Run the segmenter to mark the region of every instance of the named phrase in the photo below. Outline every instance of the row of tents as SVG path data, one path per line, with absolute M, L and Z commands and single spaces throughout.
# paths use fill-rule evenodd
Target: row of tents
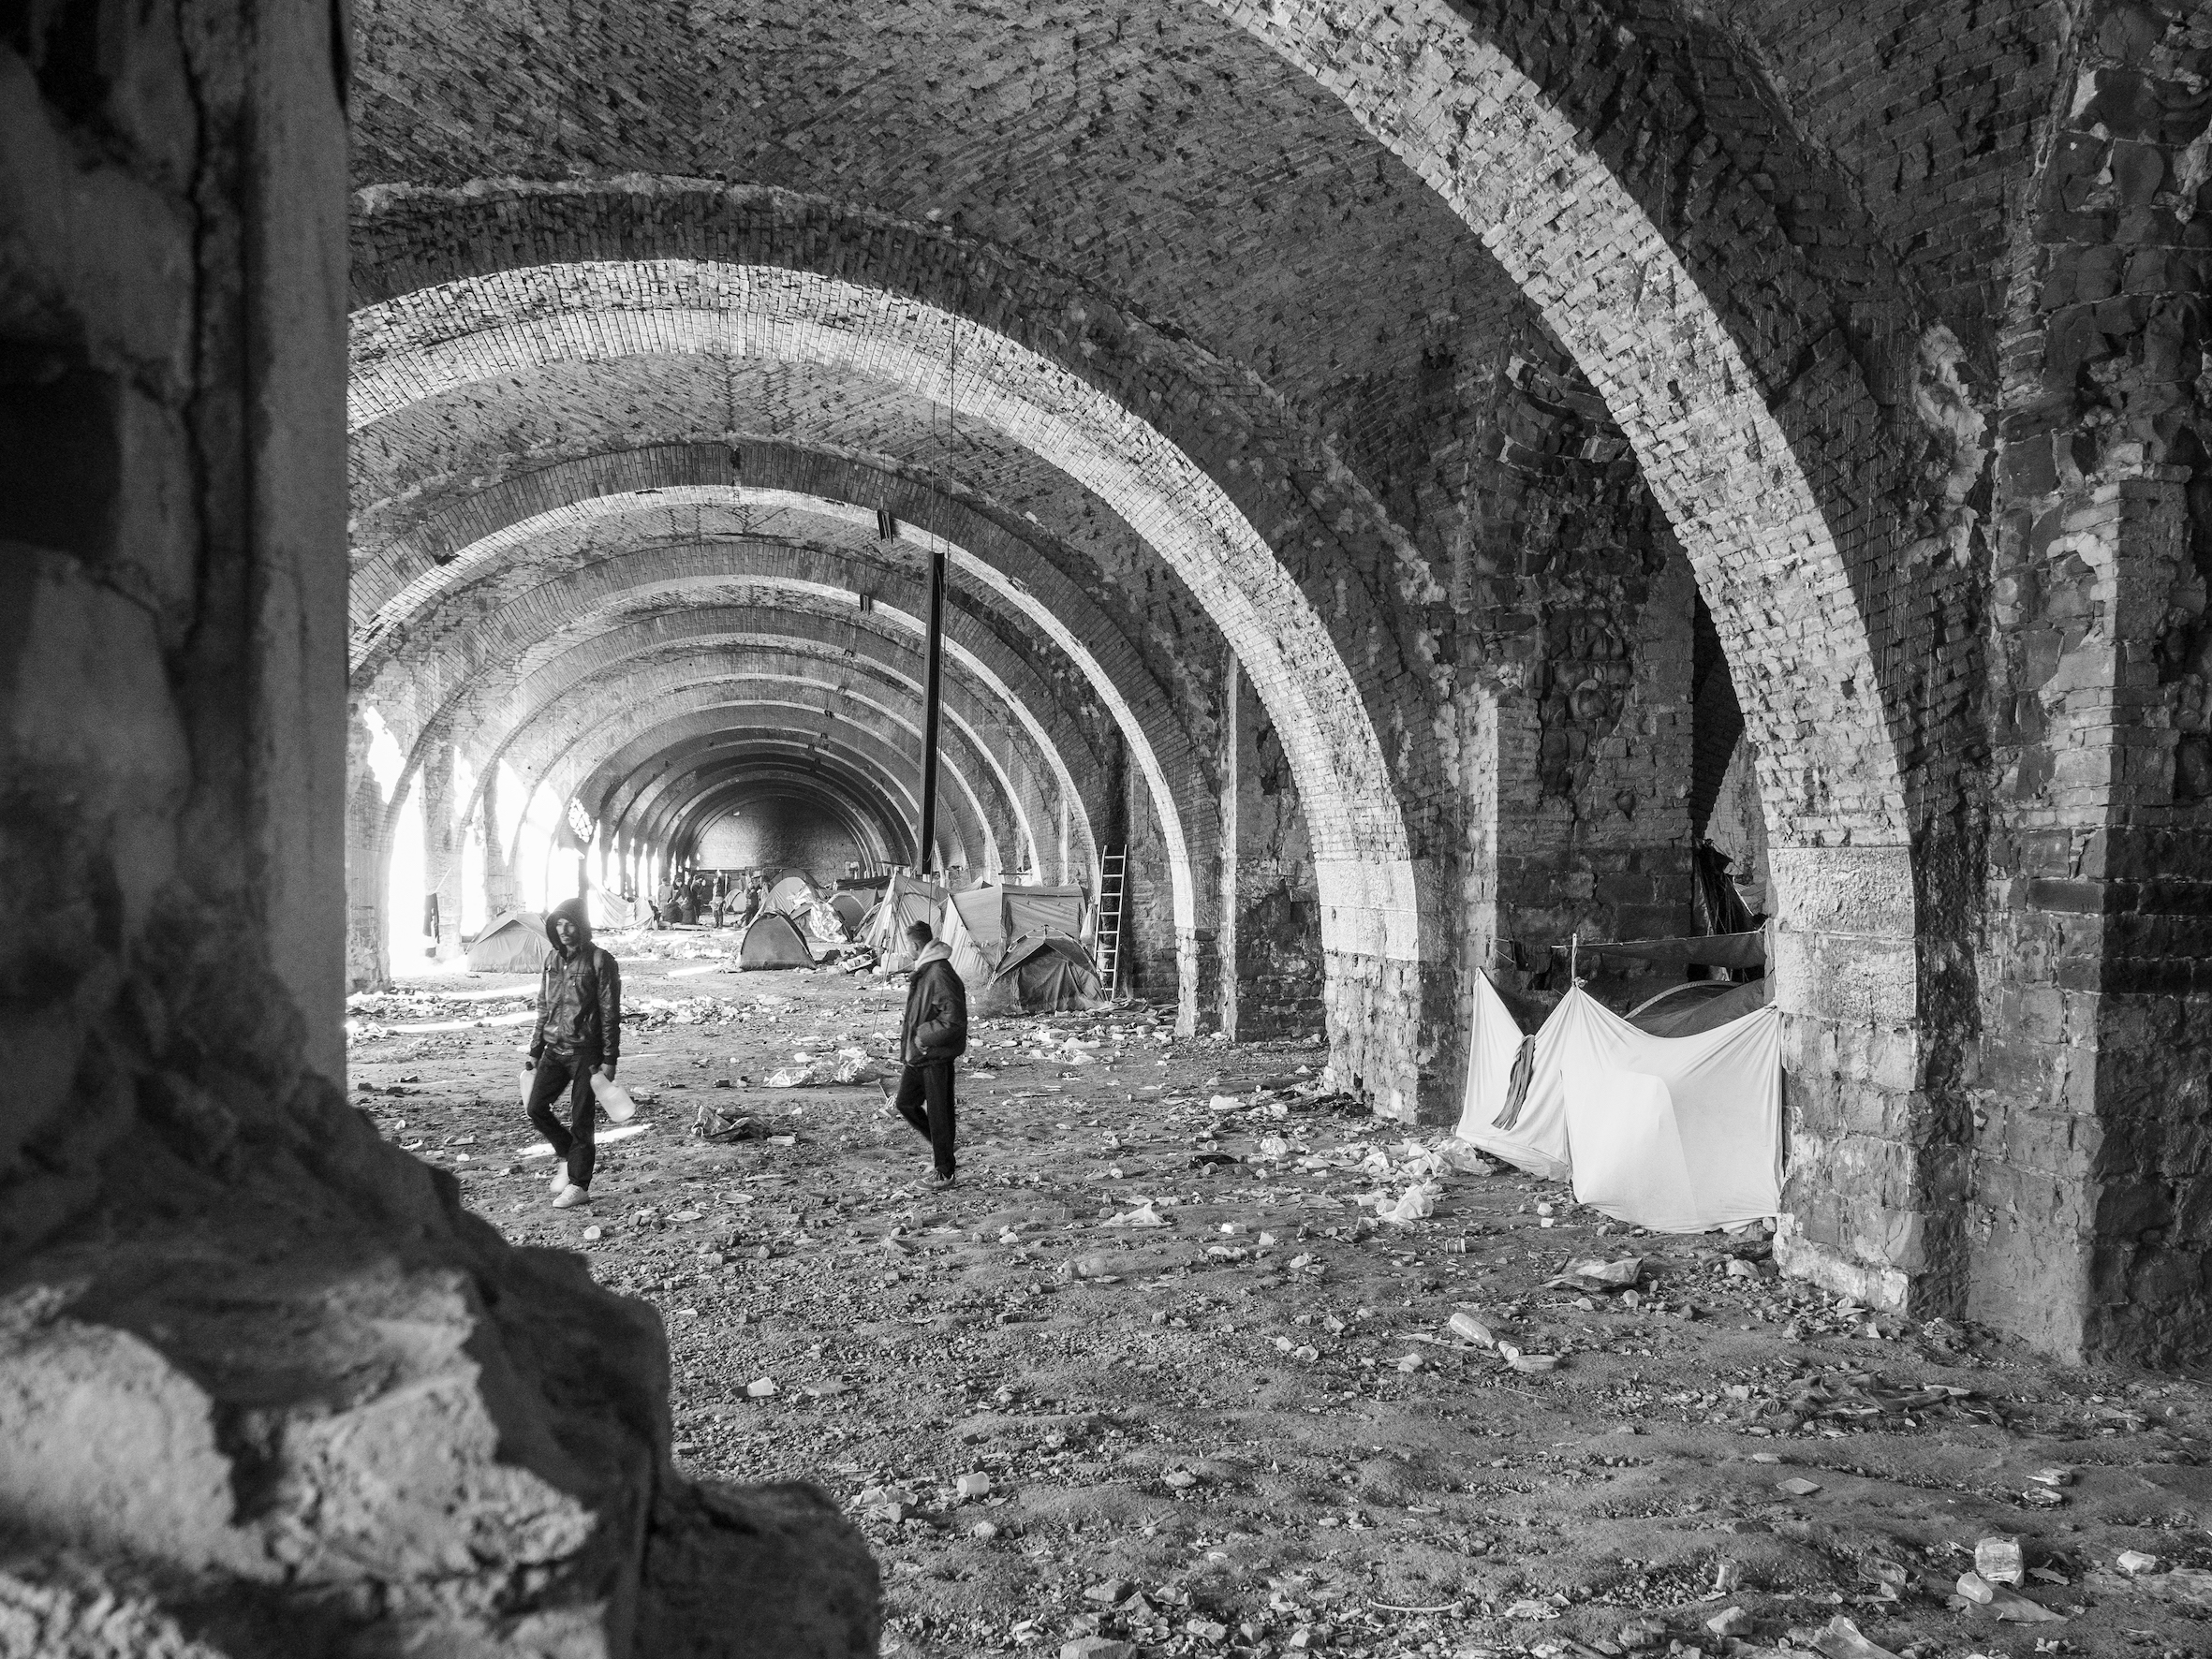
M 1084 936 L 1085 910 L 1082 889 L 1076 887 L 986 886 L 955 892 L 908 875 L 893 874 L 867 901 L 871 888 L 848 887 L 826 893 L 796 874 L 774 883 L 738 942 L 738 966 L 745 970 L 807 968 L 856 941 L 872 949 L 880 963 L 894 972 L 911 968 L 915 956 L 907 933 L 913 922 L 924 922 L 949 948 L 977 1013 L 1039 1013 L 1087 1009 L 1103 1002 L 1101 983 Z M 541 913 L 513 910 L 494 919 L 468 947 L 468 966 L 479 972 L 538 972 L 549 951 Z M 594 927 L 629 925 L 612 917 L 604 925 L 595 906 Z
M 892 875 L 860 934 L 885 965 L 895 970 L 912 967 L 915 954 L 906 935 L 913 922 L 925 922 L 951 952 L 951 963 L 969 991 L 971 1011 L 981 1013 L 1044 1013 L 1092 1008 L 1104 1001 L 1100 980 L 1084 937 L 1085 909 L 1082 888 L 1071 886 L 982 886 L 956 892 L 907 875 Z

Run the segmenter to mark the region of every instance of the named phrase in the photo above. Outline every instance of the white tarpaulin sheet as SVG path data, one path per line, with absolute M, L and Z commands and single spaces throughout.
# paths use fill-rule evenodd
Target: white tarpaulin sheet
M 1572 1182 L 1576 1198 L 1613 1217 L 1661 1232 L 1694 1232 L 1772 1215 L 1778 1210 L 1781 1169 L 1780 1099 L 1781 1015 L 1771 1006 L 1702 1034 L 1660 1038 L 1642 1033 L 1579 990 L 1570 991 L 1535 1035 L 1527 1086 L 1509 1128 L 1497 1125 L 1507 1105 L 1521 1032 L 1486 976 L 1478 976 L 1471 1057 L 1459 1137 L 1532 1173 Z

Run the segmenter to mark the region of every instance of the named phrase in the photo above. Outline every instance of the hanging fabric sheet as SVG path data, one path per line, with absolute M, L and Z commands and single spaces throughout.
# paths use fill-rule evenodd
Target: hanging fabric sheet
M 1769 1216 L 1778 1210 L 1781 1169 L 1780 1099 L 1781 1016 L 1771 1006 L 1711 1030 L 1682 1037 L 1656 1037 L 1640 1031 L 1577 989 L 1570 991 L 1534 1036 L 1526 1088 L 1512 1112 L 1514 1063 L 1523 1042 L 1517 1024 L 1486 976 L 1479 976 L 1467 1084 L 1458 1137 L 1540 1177 L 1571 1181 L 1576 1198 L 1618 1220 L 1665 1232 L 1694 1232 Z

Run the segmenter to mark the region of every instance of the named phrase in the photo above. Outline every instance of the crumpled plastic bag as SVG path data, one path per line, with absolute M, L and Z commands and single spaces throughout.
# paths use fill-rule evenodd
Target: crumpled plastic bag
M 765 1080 L 765 1086 L 773 1088 L 791 1088 L 816 1086 L 823 1080 L 816 1068 L 810 1065 L 783 1067 L 770 1074 Z
M 1402 1225 L 1432 1216 L 1436 1208 L 1437 1189 L 1426 1183 L 1417 1182 L 1401 1195 L 1394 1205 L 1385 1210 L 1379 1210 L 1379 1219 Z
M 1157 1212 L 1153 1200 L 1147 1200 L 1130 1211 L 1117 1214 L 1101 1224 L 1108 1226 L 1135 1226 L 1143 1227 L 1165 1226 L 1170 1223 Z

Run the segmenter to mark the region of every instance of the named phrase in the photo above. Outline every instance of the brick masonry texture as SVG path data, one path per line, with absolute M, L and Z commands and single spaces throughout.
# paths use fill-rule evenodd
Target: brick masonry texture
M 1217 0 L 905 7 L 842 0 L 806 10 L 522 7 L 492 18 L 364 7 L 353 240 L 356 696 L 393 708 L 428 756 L 465 719 L 559 778 L 618 790 L 658 739 L 561 740 L 561 662 L 607 631 L 606 685 L 685 649 L 649 639 L 655 560 L 693 559 L 664 609 L 715 599 L 715 561 L 765 571 L 759 525 L 596 511 L 638 490 L 775 486 L 927 525 L 966 554 L 957 620 L 1006 695 L 976 677 L 976 835 L 1017 843 L 1070 800 L 1133 861 L 1133 972 L 1145 991 L 1249 1031 L 1323 1019 L 1338 1071 L 1390 1114 L 1441 1117 L 1457 1097 L 1473 974 L 1542 1000 L 1563 938 L 1685 926 L 1691 777 L 1732 741 L 1691 681 L 1707 622 L 1745 729 L 1726 809 L 1777 911 L 1793 1162 L 1781 1254 L 1792 1270 L 1892 1305 L 1980 1314 L 2056 1347 L 2175 1358 L 2210 1343 L 2195 893 L 2212 763 L 2199 508 L 2198 25 L 2172 7 L 1545 0 Z M 907 571 L 862 527 L 784 539 L 844 592 Z M 631 571 L 569 624 L 522 618 L 540 565 Z M 654 825 L 686 822 L 677 788 L 641 809 Z

